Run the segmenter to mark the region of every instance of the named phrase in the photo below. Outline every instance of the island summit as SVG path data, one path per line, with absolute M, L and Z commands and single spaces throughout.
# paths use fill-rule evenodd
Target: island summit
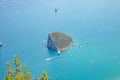
M 68 49 L 73 42 L 72 38 L 68 35 L 60 32 L 50 32 L 48 36 L 47 45 L 48 48 L 52 49 L 57 50 L 58 54 L 60 54 L 60 51 Z

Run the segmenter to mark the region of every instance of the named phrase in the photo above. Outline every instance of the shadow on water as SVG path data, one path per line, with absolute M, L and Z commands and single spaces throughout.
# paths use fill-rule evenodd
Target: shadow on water
M 57 50 L 54 50 L 49 48 L 47 49 L 50 56 L 58 56 Z M 68 49 L 63 51 L 62 52 L 61 50 L 60 55 L 64 55 L 64 53 L 67 53 Z
M 2 46 L 0 46 L 0 53 L 2 53 Z
M 53 50 L 49 48 L 47 50 L 50 56 L 56 56 L 57 55 L 57 51 L 55 50 Z

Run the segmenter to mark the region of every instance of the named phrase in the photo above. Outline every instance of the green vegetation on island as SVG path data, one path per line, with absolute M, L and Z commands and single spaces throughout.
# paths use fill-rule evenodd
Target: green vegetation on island
M 13 67 L 14 67 L 12 70 L 10 62 L 7 62 L 6 65 L 7 74 L 4 76 L 4 80 L 32 80 L 31 78 L 31 74 L 28 70 L 27 66 L 23 68 L 25 69 L 22 69 L 22 64 L 19 59 L 19 56 L 17 55 L 14 56 Z M 46 71 L 43 71 L 43 72 L 40 78 L 34 79 L 33 80 L 49 80 L 48 76 L 47 75 Z
M 59 32 L 53 32 L 50 34 L 51 36 L 54 40 L 54 42 L 57 46 L 58 47 L 62 49 L 66 47 L 71 46 L 69 45 L 73 43 L 73 42 L 72 38 L 69 36 L 63 33 Z

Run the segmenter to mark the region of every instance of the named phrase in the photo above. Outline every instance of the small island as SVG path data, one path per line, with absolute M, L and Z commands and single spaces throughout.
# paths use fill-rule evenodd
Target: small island
M 48 36 L 47 45 L 48 48 L 52 49 L 57 50 L 58 54 L 60 54 L 60 51 L 68 49 L 73 42 L 72 38 L 68 35 L 60 32 L 50 32 Z

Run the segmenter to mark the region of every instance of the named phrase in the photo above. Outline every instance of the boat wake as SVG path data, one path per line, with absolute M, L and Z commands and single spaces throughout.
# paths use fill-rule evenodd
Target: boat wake
M 44 59 L 47 61 L 49 61 L 56 58 L 57 56 L 56 57 L 52 57 Z
M 52 58 L 47 58 L 44 60 L 48 61 L 54 59 Z

